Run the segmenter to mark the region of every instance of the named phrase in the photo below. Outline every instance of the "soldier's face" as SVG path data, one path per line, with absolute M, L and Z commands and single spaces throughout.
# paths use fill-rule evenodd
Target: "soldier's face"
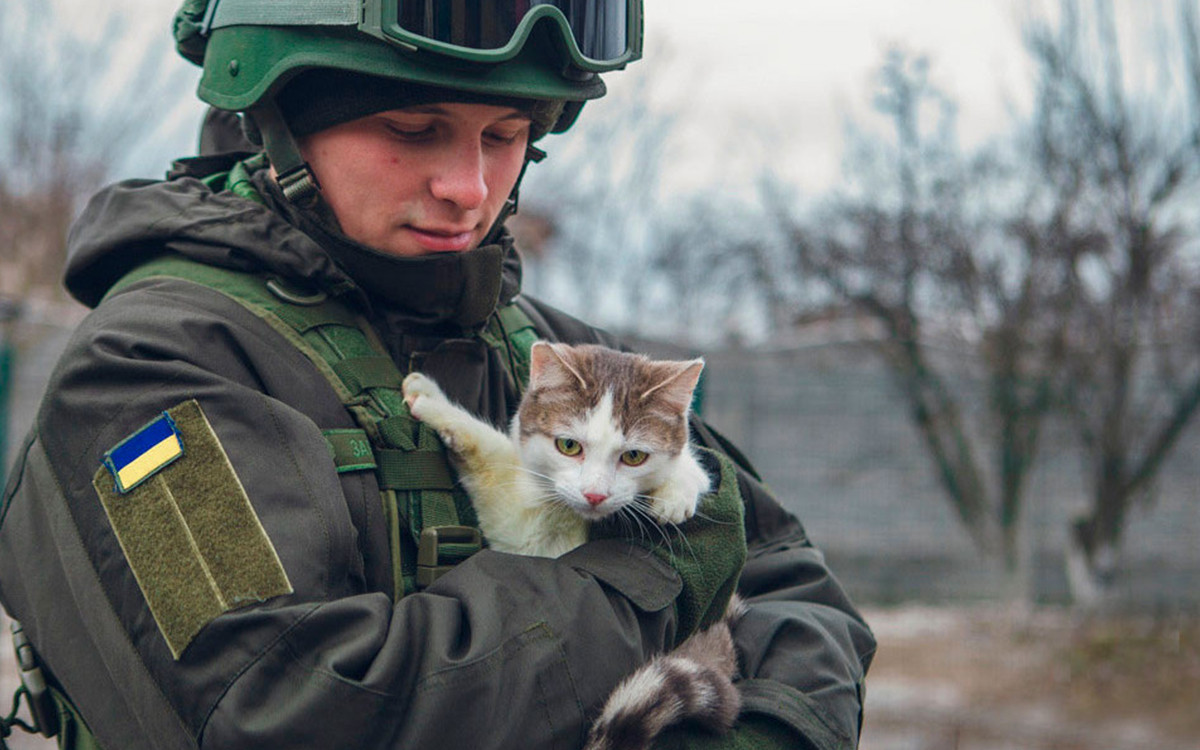
M 344 123 L 300 139 L 299 149 L 318 179 L 322 193 L 348 237 L 382 252 L 400 256 L 415 256 L 444 252 L 461 252 L 477 248 L 491 227 L 520 175 L 529 136 L 530 119 L 520 111 L 506 107 L 469 103 L 438 103 L 388 111 Z

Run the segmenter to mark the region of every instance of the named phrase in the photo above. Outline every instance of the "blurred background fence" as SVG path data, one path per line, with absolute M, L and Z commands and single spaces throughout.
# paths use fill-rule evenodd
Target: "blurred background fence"
M 1017 593 L 1003 566 L 982 556 L 961 527 L 937 481 L 935 470 L 888 373 L 862 343 L 829 343 L 759 351 L 727 350 L 708 352 L 704 415 L 750 456 L 765 479 L 800 518 L 858 601 L 875 604 L 988 601 L 1016 594 L 1036 603 L 1066 604 L 1071 601 L 1067 575 L 1070 524 L 1088 504 L 1083 467 L 1063 424 L 1049 424 L 1044 451 L 1032 473 L 1021 524 Z M 1144 611 L 1200 608 L 1200 460 L 1200 429 L 1191 428 L 1158 479 L 1154 502 L 1133 509 L 1113 583 L 1111 606 Z M 982 386 L 963 363 L 956 386 L 981 398 Z

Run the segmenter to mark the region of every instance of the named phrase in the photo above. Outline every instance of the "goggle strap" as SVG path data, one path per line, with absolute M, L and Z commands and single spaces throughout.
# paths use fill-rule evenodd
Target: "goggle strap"
M 206 35 L 213 29 L 239 25 L 267 26 L 357 26 L 362 12 L 362 0 L 291 0 L 285 4 L 277 0 L 210 0 L 202 27 L 202 33 Z

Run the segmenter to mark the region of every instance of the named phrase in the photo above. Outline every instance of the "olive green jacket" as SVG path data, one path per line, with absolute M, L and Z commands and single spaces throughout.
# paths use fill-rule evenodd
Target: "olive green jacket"
M 95 311 L 82 323 L 53 373 L 45 400 L 5 493 L 0 538 L 0 600 L 22 622 L 45 663 L 106 747 L 572 748 L 580 746 L 587 723 L 621 677 L 674 639 L 679 575 L 657 559 L 615 539 L 589 543 L 556 561 L 481 551 L 425 590 L 393 602 L 389 543 L 378 489 L 372 472 L 335 473 L 321 430 L 356 427 L 324 377 L 294 348 L 246 308 L 207 288 L 168 278 L 141 281 L 97 304 L 113 283 L 144 259 L 166 251 L 336 294 L 366 315 L 402 370 L 421 368 L 435 377 L 455 400 L 500 424 L 517 403 L 497 354 L 473 335 L 482 317 L 519 293 L 520 262 L 507 241 L 460 256 L 408 261 L 342 251 L 340 263 L 271 195 L 266 206 L 194 177 L 230 166 L 198 160 L 166 182 L 130 180 L 94 197 L 72 232 L 67 288 Z M 169 651 L 92 483 L 105 453 L 164 410 L 193 399 L 200 404 L 286 574 L 291 593 L 232 609 L 208 621 L 177 659 Z M 874 648 L 872 636 L 794 517 L 784 511 L 747 470 L 739 474 L 750 550 L 739 588 L 753 603 L 736 634 L 747 678 L 742 684 L 747 712 L 789 725 L 817 747 L 853 747 L 860 724 L 862 680 Z M 529 307 L 540 335 L 553 340 L 617 344 L 612 338 L 536 301 Z M 697 424 L 699 440 L 724 450 L 716 434 Z

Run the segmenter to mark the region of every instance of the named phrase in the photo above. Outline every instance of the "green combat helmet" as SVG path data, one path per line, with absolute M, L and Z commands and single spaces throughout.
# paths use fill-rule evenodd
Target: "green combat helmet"
M 174 18 L 174 32 L 180 54 L 203 69 L 197 95 L 217 109 L 245 112 L 258 128 L 285 195 L 295 204 L 310 205 L 319 190 L 275 102 L 282 86 L 306 69 L 332 69 L 475 95 L 528 100 L 554 106 L 549 122 L 532 132 L 530 138 L 570 128 L 586 101 L 606 94 L 601 72 L 619 69 L 642 56 L 642 0 L 487 0 L 468 2 L 413 0 L 186 0 Z M 531 148 L 530 160 L 541 154 Z

